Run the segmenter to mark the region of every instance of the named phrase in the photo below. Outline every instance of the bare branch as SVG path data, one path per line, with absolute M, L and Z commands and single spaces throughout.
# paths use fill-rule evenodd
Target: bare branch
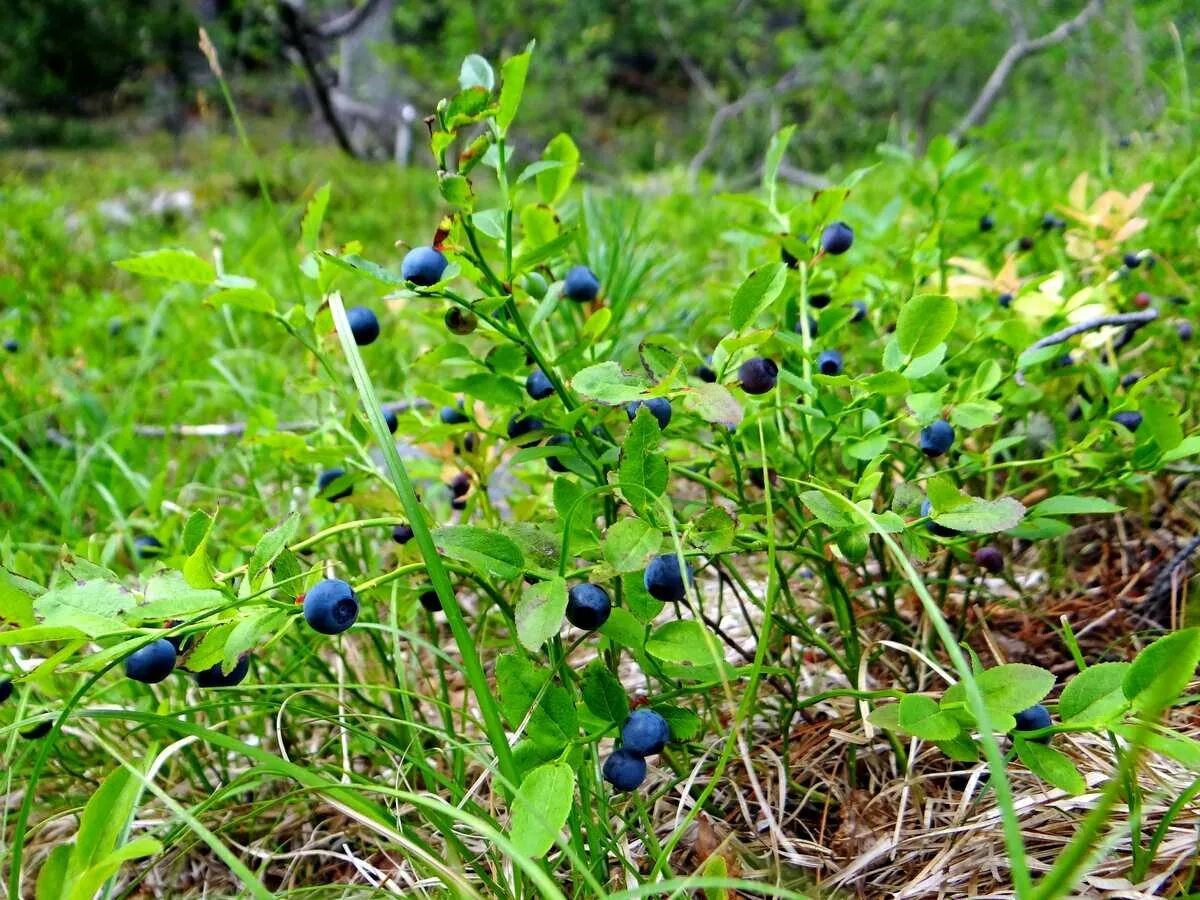
M 785 161 L 779 164 L 778 173 L 780 177 L 789 182 L 816 190 L 823 190 L 832 186 L 832 182 L 820 174 L 793 166 Z
M 668 21 L 660 12 L 657 16 L 657 23 L 660 31 L 668 47 L 697 89 L 703 96 L 706 101 L 715 106 L 719 106 L 721 102 L 719 93 L 704 73 L 691 57 L 680 45 Z
M 955 140 L 959 140 L 966 132 L 982 123 L 987 117 L 1016 66 L 1025 58 L 1062 43 L 1082 28 L 1102 9 L 1104 0 L 1091 0 L 1072 18 L 1064 21 L 1055 28 L 1038 38 L 1030 39 L 1024 35 L 1024 26 L 1015 24 L 1019 21 L 1010 13 L 1016 32 L 1016 40 L 1004 53 L 971 107 L 950 134 Z
M 310 44 L 307 34 L 311 29 L 304 19 L 298 0 L 280 0 L 278 7 L 280 20 L 284 27 L 286 41 L 296 50 L 311 86 L 323 117 L 333 133 L 340 148 L 349 155 L 356 158 L 360 156 L 350 139 L 334 108 L 330 95 L 330 86 L 320 72 L 318 60 Z
M 1157 309 L 1149 309 L 1141 312 L 1115 314 L 1086 320 L 1064 328 L 1040 339 L 1022 352 L 1025 353 L 1062 343 L 1079 334 L 1107 326 L 1122 325 L 1126 326 L 1120 340 L 1122 347 L 1131 337 L 1134 332 L 1157 318 L 1159 314 Z M 1018 369 L 1013 375 L 1018 384 L 1024 384 L 1024 372 Z
M 325 40 L 333 40 L 342 38 L 352 33 L 367 19 L 382 0 L 367 0 L 361 6 L 337 15 L 323 23 L 308 26 L 311 33 Z
M 245 434 L 247 426 L 243 421 L 229 423 L 211 423 L 195 425 L 175 425 L 169 426 L 147 425 L 134 425 L 134 433 L 142 437 L 162 438 L 167 436 L 188 437 L 240 437 Z M 380 404 L 385 411 L 400 413 L 419 408 L 427 408 L 430 404 L 424 401 L 401 401 Z M 284 432 L 311 432 L 319 427 L 318 423 L 310 421 L 280 423 L 274 430 Z

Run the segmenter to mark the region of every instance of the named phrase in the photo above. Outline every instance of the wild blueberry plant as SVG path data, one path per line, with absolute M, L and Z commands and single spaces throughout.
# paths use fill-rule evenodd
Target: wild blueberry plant
M 552 139 L 539 160 L 515 166 L 511 140 L 532 48 L 507 60 L 498 74 L 478 55 L 427 121 L 445 217 L 409 240 L 405 260 L 369 260 L 355 241 L 331 248 L 320 239 L 332 188 L 314 192 L 300 224 L 298 265 L 287 274 L 293 305 L 281 312 L 276 294 L 250 276 L 182 250 L 156 250 L 118 263 L 124 270 L 201 287 L 207 303 L 274 318 L 320 366 L 313 385 L 359 411 L 350 436 L 360 453 L 312 477 L 314 507 L 336 521 L 302 537 L 298 512 L 262 534 L 247 555 L 216 547 L 218 515 L 193 512 L 172 548 L 141 559 L 147 568 L 132 591 L 112 571 L 72 558 L 50 588 L 5 576 L 12 594 L 29 608 L 6 644 L 63 641 L 65 670 L 90 675 L 64 702 L 40 749 L 20 821 L 29 817 L 36 779 L 63 727 L 101 677 L 120 664 L 140 683 L 187 670 L 201 687 L 231 691 L 306 619 L 315 642 L 362 638 L 379 644 L 386 609 L 395 623 L 397 596 L 446 621 L 477 717 L 440 705 L 449 731 L 490 748 L 486 766 L 504 800 L 506 827 L 490 822 L 482 805 L 466 794 L 461 807 L 428 796 L 453 789 L 410 729 L 392 750 L 412 749 L 412 775 L 424 792 L 353 786 L 184 720 L 163 726 L 240 753 L 324 795 L 411 851 L 417 866 L 455 885 L 437 849 L 395 829 L 384 800 L 416 804 L 469 859 L 452 825 L 467 826 L 513 856 L 513 884 L 479 874 L 497 894 L 561 896 L 541 859 L 600 895 L 608 878 L 606 834 L 613 803 L 647 824 L 644 755 L 662 751 L 652 792 L 685 771 L 689 744 L 703 737 L 698 708 L 716 695 L 732 713 L 722 748 L 691 808 L 664 842 L 655 841 L 652 880 L 670 873 L 671 851 L 709 801 L 764 686 L 785 697 L 787 725 L 801 709 L 830 698 L 851 696 L 870 708 L 864 727 L 934 742 L 953 760 L 984 757 L 1001 814 L 1019 896 L 1056 896 L 1072 888 L 1109 813 L 1146 751 L 1197 761 L 1196 743 L 1159 724 L 1200 661 L 1200 631 L 1185 628 L 1153 643 L 1132 662 L 1087 665 L 1067 630 L 1080 670 L 1049 705 L 1055 725 L 1018 731 L 1018 716 L 1049 699 L 1056 679 L 1047 669 L 1017 663 L 984 668 L 943 612 L 953 570 L 972 571 L 985 535 L 1034 541 L 1063 535 L 1066 517 L 1118 509 L 1103 496 L 1196 449 L 1174 413 L 1177 406 L 1160 372 L 1123 387 L 1115 373 L 1118 338 L 1081 348 L 1089 353 L 1080 422 L 1055 446 L 1011 427 L 1032 411 L 1059 401 L 1053 367 L 1062 341 L 1037 347 L 1046 325 L 1079 325 L 1078 311 L 1116 314 L 1124 302 L 1120 278 L 1103 276 L 1121 226 L 1083 213 L 1011 248 L 996 275 L 983 262 L 951 256 L 948 211 L 977 189 L 981 171 L 969 152 L 936 140 L 923 160 L 887 147 L 894 164 L 910 167 L 913 208 L 929 212 L 913 246 L 890 248 L 896 270 L 863 262 L 873 250 L 871 223 L 855 219 L 851 193 L 869 171 L 789 207 L 776 182 L 791 127 L 770 142 L 759 192 L 742 198 L 751 271 L 723 277 L 724 314 L 681 330 L 648 331 L 640 303 L 650 265 L 591 202 L 570 197 L 582 155 L 567 134 Z M 1025 859 L 1007 773 L 1016 760 L 1051 785 L 1073 793 L 1084 789 L 1069 757 L 1055 749 L 1052 736 L 1070 731 L 1112 734 L 1119 775 L 1036 886 Z M 913 596 L 955 672 L 939 696 L 912 689 L 842 689 L 801 697 L 776 648 L 791 639 L 816 652 L 852 685 L 887 651 L 872 636 L 877 625 L 894 641 L 913 642 Z M 381 404 L 372 368 L 377 352 L 406 340 L 401 315 L 416 309 L 464 340 L 447 339 L 418 362 L 419 403 L 399 412 Z M 756 608 L 757 642 L 750 651 L 731 643 L 707 612 L 709 590 L 726 588 Z M 453 465 L 452 498 L 415 483 L 392 435 L 435 448 Z M 310 556 L 349 537 L 387 541 L 392 534 L 397 564 L 359 579 L 333 554 Z M 129 812 L 143 786 L 170 806 L 170 797 L 130 767 L 110 775 L 94 813 Z M 810 569 L 823 585 L 833 629 L 815 628 L 794 587 Z M 1016 252 L 1038 252 L 1037 242 L 1060 241 L 1071 253 L 1054 253 L 1057 271 L 1019 279 Z M 1026 505 L 1023 468 L 1051 468 L 1053 485 L 1085 485 Z M 50 878 L 84 877 L 104 860 L 59 853 Z M 650 686 L 637 711 L 617 675 L 632 660 Z M 504 516 L 488 486 L 517 471 L 526 491 L 505 498 L 515 517 Z M 218 840 L 207 841 L 257 895 L 256 877 Z M 986 212 L 988 241 L 1015 243 L 1002 214 Z M 9 893 L 18 896 L 24 831 L 18 827 Z M 104 849 L 130 856 L 157 853 L 157 841 Z M 928 582 L 916 566 L 938 553 L 942 576 Z M 963 302 L 988 290 L 1011 304 Z M 1003 569 L 995 546 L 985 555 L 989 572 Z M 1141 413 L 1136 434 L 1112 425 Z M 689 886 L 746 886 L 716 877 Z M 403 722 L 418 720 L 403 688 Z

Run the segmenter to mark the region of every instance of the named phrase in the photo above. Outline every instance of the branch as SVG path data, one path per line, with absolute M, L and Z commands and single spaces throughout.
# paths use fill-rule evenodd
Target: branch
M 1036 350 L 1062 343 L 1079 334 L 1106 326 L 1121 325 L 1127 326 L 1120 339 L 1121 347 L 1129 340 L 1136 331 L 1157 318 L 1159 314 L 1157 309 L 1148 309 L 1140 312 L 1116 314 L 1094 318 L 1069 326 L 1040 339 L 1023 351 L 1021 355 Z M 1024 383 L 1023 370 L 1017 370 L 1014 375 L 1019 385 Z
M 656 17 L 659 30 L 666 42 L 668 47 L 695 86 L 709 103 L 715 106 L 720 106 L 720 95 L 712 83 L 691 57 L 680 45 L 668 21 L 660 12 Z
M 1029 39 L 1024 32 L 1024 26 L 1010 13 L 1017 39 L 1003 54 L 972 106 L 951 133 L 951 137 L 956 141 L 960 140 L 966 132 L 982 123 L 987 117 L 1017 64 L 1027 57 L 1044 51 L 1065 41 L 1080 29 L 1102 9 L 1104 0 L 1091 0 L 1072 18 L 1064 21 L 1051 31 L 1037 38 Z
M 346 36 L 357 29 L 373 12 L 382 0 L 368 0 L 363 5 L 335 16 L 324 23 L 307 26 L 310 33 L 324 40 L 335 40 Z
M 785 161 L 781 161 L 778 170 L 778 175 L 786 181 L 814 190 L 823 190 L 832 186 L 832 182 L 827 178 L 817 173 L 790 165 Z
M 143 437 L 161 438 L 170 436 L 175 437 L 240 437 L 245 434 L 247 426 L 242 422 L 212 423 L 196 425 L 175 425 L 169 426 L 147 425 L 134 425 L 134 434 Z M 380 404 L 385 411 L 401 413 L 414 409 L 429 407 L 429 403 L 425 401 L 401 401 Z M 274 430 L 282 432 L 311 432 L 320 427 L 318 423 L 310 421 L 298 421 L 279 424 Z
M 704 164 L 716 148 L 717 139 L 726 122 L 753 106 L 766 101 L 778 94 L 792 89 L 804 83 L 807 79 L 807 71 L 801 64 L 797 64 L 769 87 L 751 89 L 736 100 L 718 108 L 709 124 L 705 142 L 701 149 L 691 160 L 688 167 L 689 180 L 695 181 Z
M 285 31 L 285 40 L 297 51 L 323 117 L 331 129 L 340 148 L 351 157 L 359 158 L 359 154 L 350 139 L 335 111 L 331 100 L 329 85 L 319 72 L 318 63 L 305 33 L 312 30 L 303 18 L 298 0 L 281 0 L 278 4 L 279 16 Z

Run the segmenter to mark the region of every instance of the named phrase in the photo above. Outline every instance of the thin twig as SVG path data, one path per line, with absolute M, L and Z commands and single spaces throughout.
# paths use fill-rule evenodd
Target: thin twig
M 245 434 L 247 426 L 243 421 L 229 423 L 213 423 L 193 425 L 173 425 L 169 426 L 149 425 L 134 425 L 134 433 L 139 436 L 160 438 L 169 436 L 192 437 L 240 437 Z M 399 413 L 430 406 L 427 401 L 401 401 L 380 404 L 385 411 Z M 312 421 L 298 421 L 279 424 L 274 430 L 282 432 L 307 432 L 316 430 L 320 424 Z
M 1115 314 L 1086 320 L 1067 327 L 1040 339 L 1025 350 L 1022 355 L 1029 352 L 1062 343 L 1079 334 L 1107 326 L 1124 325 L 1129 335 L 1157 318 L 1159 314 L 1157 309 L 1148 309 L 1140 312 Z M 1014 376 L 1019 385 L 1024 383 L 1023 370 L 1018 369 Z

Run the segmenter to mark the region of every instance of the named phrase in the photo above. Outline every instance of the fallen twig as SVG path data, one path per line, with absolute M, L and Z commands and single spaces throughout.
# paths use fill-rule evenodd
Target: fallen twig
M 134 425 L 134 431 L 138 436 L 161 438 L 169 436 L 192 437 L 239 437 L 245 434 L 247 426 L 243 421 L 230 423 L 213 423 L 193 425 L 173 425 L 169 426 L 151 425 Z M 381 404 L 384 410 L 398 413 L 419 408 L 427 408 L 430 404 L 426 401 L 401 401 Z M 306 432 L 316 430 L 320 425 L 312 421 L 280 423 L 274 430 L 286 432 Z
M 1021 355 L 1036 350 L 1062 343 L 1079 334 L 1107 326 L 1123 325 L 1127 327 L 1119 344 L 1123 347 L 1137 330 L 1157 318 L 1159 314 L 1157 309 L 1148 309 L 1143 311 L 1132 313 L 1122 313 L 1099 317 L 1080 322 L 1062 329 L 1038 340 L 1024 351 Z M 1024 384 L 1023 370 L 1018 369 L 1014 376 L 1019 384 Z

